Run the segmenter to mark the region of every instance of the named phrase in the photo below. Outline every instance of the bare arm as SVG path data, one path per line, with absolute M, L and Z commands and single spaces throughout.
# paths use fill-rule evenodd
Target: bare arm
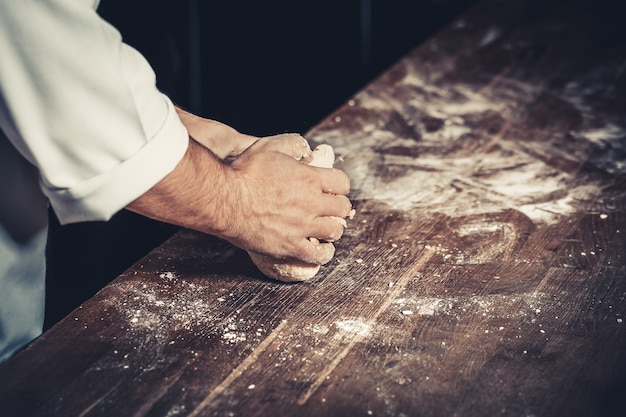
M 130 204 L 127 208 L 148 217 L 222 237 L 242 249 L 266 254 L 279 258 L 291 258 L 319 264 L 328 262 L 335 252 L 332 243 L 315 245 L 308 241 L 309 237 L 330 241 L 338 239 L 343 234 L 343 226 L 328 216 L 347 217 L 352 206 L 345 196 L 349 190 L 349 179 L 339 170 L 310 167 L 297 161 L 296 157 L 308 154 L 308 144 L 298 135 L 282 135 L 269 139 L 258 140 L 230 164 L 224 163 L 205 147 L 190 139 L 189 147 L 184 157 L 173 171 L 146 193 Z

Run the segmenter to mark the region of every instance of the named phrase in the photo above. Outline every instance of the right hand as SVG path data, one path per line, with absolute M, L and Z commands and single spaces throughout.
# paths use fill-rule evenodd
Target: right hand
M 284 259 L 298 259 L 309 263 L 324 264 L 334 256 L 334 247 L 331 242 L 341 238 L 344 226 L 339 220 L 348 216 L 352 207 L 346 195 L 350 188 L 349 178 L 341 171 L 331 168 L 317 168 L 304 164 L 310 159 L 311 151 L 305 139 L 296 134 L 285 134 L 259 140 L 234 160 L 226 171 L 226 181 L 227 191 L 223 201 L 221 217 L 225 222 L 218 234 L 240 248 Z M 318 244 L 315 239 L 323 241 Z

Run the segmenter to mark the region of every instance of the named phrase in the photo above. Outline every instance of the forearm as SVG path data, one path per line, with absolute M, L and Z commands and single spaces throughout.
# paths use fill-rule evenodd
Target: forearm
M 224 235 L 225 221 L 220 212 L 227 200 L 224 195 L 226 191 L 226 166 L 221 162 L 209 151 L 191 139 L 187 151 L 175 169 L 147 192 L 129 204 L 126 208 L 142 215 L 164 222 L 219 236 Z
M 300 162 L 310 155 L 310 150 L 305 140 L 298 135 L 280 135 L 272 138 L 259 139 L 229 165 L 220 160 L 206 148 L 191 139 L 186 154 L 173 171 L 146 193 L 131 203 L 127 208 L 148 217 L 221 237 L 243 249 L 285 259 L 298 259 L 306 262 L 321 264 L 329 261 L 335 251 L 331 242 L 341 237 L 344 225 L 335 218 L 348 216 L 352 206 L 345 196 L 349 190 L 349 180 L 342 172 L 332 169 L 314 168 Z M 308 238 L 315 238 L 329 243 L 316 245 Z

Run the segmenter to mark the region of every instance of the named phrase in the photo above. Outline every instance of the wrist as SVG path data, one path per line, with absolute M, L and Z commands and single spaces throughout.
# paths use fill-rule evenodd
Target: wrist
M 224 203 L 229 192 L 227 188 L 227 172 L 229 168 L 199 144 L 190 139 L 189 148 L 174 170 L 144 194 L 129 204 L 127 209 L 148 217 L 164 222 L 201 231 L 205 233 L 221 236 L 228 227 L 227 208 Z

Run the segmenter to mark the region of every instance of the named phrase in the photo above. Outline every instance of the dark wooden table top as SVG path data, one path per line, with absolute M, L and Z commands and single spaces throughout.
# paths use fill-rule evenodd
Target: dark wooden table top
M 312 281 L 288 286 L 262 278 L 243 252 L 218 239 L 184 230 L 148 255 L 0 369 L 0 416 L 497 416 L 583 416 L 626 415 L 626 262 L 626 47 L 619 33 L 579 2 L 486 1 L 478 5 L 411 53 L 307 134 L 311 141 L 333 145 L 352 181 L 356 216 L 339 243 L 336 257 Z

